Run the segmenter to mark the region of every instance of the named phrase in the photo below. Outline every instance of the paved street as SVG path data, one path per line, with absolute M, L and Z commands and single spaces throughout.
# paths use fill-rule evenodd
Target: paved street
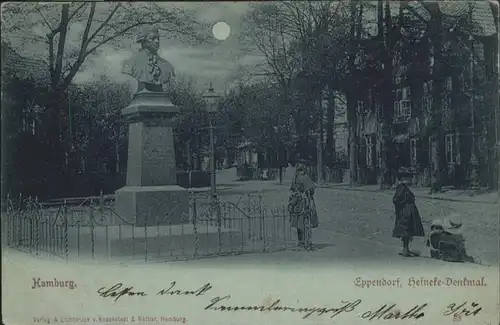
M 412 244 L 413 250 L 421 252 L 422 257 L 408 259 L 398 255 L 401 249 L 401 242 L 391 236 L 394 222 L 394 212 L 392 202 L 393 191 L 378 191 L 371 187 L 360 187 L 354 188 L 340 184 L 328 184 L 316 189 L 316 202 L 319 218 L 319 227 L 313 231 L 313 241 L 317 249 L 311 252 L 289 249 L 283 251 L 263 254 L 261 249 L 254 247 L 254 241 L 260 230 L 255 224 L 251 243 L 253 254 L 246 254 L 238 256 L 210 258 L 189 263 L 212 263 L 224 258 L 224 263 L 261 263 L 274 265 L 300 262 L 305 264 L 334 262 L 356 264 L 362 263 L 387 265 L 402 263 L 417 266 L 451 264 L 427 258 L 430 253 L 425 245 L 426 238 L 415 238 Z M 473 199 L 463 197 L 451 199 L 452 195 L 447 199 L 438 199 L 425 196 L 423 189 L 414 189 L 417 198 L 417 202 L 427 233 L 432 220 L 451 216 L 464 222 L 463 232 L 467 241 L 468 252 L 481 264 L 489 266 L 498 265 L 499 224 L 497 203 L 487 200 L 486 196 L 479 195 Z M 226 170 L 218 173 L 218 191 L 223 201 L 230 202 L 243 209 L 250 192 L 255 200 L 260 194 L 265 207 L 272 209 L 286 209 L 290 187 L 292 171 L 288 171 L 281 186 L 277 181 L 236 181 L 234 171 Z M 286 224 L 279 219 L 270 218 L 265 222 L 273 222 L 266 232 L 270 240 L 276 242 L 280 248 L 282 244 L 279 239 Z M 230 238 L 222 240 L 225 244 L 242 246 L 243 241 L 230 234 Z M 146 250 L 142 248 L 141 243 L 136 243 L 133 250 L 140 255 Z M 148 243 L 148 252 L 154 255 L 156 250 L 152 245 L 157 242 L 153 240 Z M 190 239 L 183 239 L 181 245 L 184 254 L 185 245 Z M 156 228 L 147 232 L 153 237 L 157 232 Z M 78 240 L 81 247 L 84 243 L 82 237 Z M 233 229 L 241 229 L 238 225 L 232 224 Z M 171 241 L 167 244 L 172 252 Z M 137 262 L 142 263 L 144 259 L 138 258 Z M 106 237 L 98 235 L 95 240 Z M 107 243 L 103 242 L 102 253 Z M 208 243 L 200 243 L 204 248 Z M 198 189 L 205 192 L 210 189 Z M 286 239 L 290 238 L 287 231 Z M 467 265 L 471 267 L 480 265 Z M 293 230 L 291 234 L 295 238 Z
M 394 221 L 394 212 L 392 202 L 392 191 L 376 192 L 372 191 L 350 190 L 340 187 L 318 188 L 316 192 L 316 201 L 320 225 L 314 232 L 314 240 L 325 253 L 319 254 L 325 258 L 336 258 L 328 253 L 328 251 L 354 258 L 369 259 L 376 257 L 396 261 L 402 259 L 398 254 L 400 247 L 400 242 L 392 236 L 392 229 Z M 454 213 L 453 219 L 460 218 L 464 224 L 463 232 L 466 238 L 469 254 L 473 256 L 483 264 L 488 265 L 494 265 L 498 264 L 499 221 L 498 216 L 498 205 L 494 203 L 475 202 L 471 200 L 467 201 L 456 201 L 417 197 L 417 203 L 427 232 L 432 220 L 449 216 Z M 275 181 L 260 182 L 251 181 L 249 182 L 226 182 L 220 192 L 224 199 L 233 201 L 250 191 L 262 191 L 266 206 L 276 207 L 286 203 L 289 193 L 289 185 L 287 180 L 282 186 Z M 428 249 L 425 245 L 425 238 L 415 238 L 412 247 L 424 256 L 428 256 Z

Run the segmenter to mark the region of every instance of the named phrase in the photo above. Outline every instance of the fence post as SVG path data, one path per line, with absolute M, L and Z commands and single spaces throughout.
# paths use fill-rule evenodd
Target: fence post
M 23 208 L 22 195 L 20 192 L 19 196 L 19 200 L 18 207 L 19 214 L 16 219 L 17 219 L 18 228 L 17 235 L 17 242 L 16 246 L 19 247 L 20 245 L 21 238 L 22 234 L 22 220 Z
M 69 256 L 68 245 L 68 214 L 67 201 L 65 197 L 64 202 L 63 214 L 64 220 L 64 249 L 65 259 L 67 263 L 68 261 Z
M 156 238 L 157 254 L 157 258 L 161 257 L 160 256 L 160 220 L 158 212 L 155 216 L 156 225 L 157 233 Z
M 222 223 L 221 216 L 219 206 L 219 202 L 217 194 L 213 193 L 213 199 L 212 197 L 213 202 L 213 206 L 212 207 L 213 211 L 216 215 L 217 224 L 218 242 L 218 254 L 221 255 L 222 253 L 222 234 L 221 221 Z
M 137 217 L 135 217 L 134 220 L 134 224 L 132 225 L 131 226 L 132 245 L 132 250 L 133 260 L 135 260 L 135 228 L 137 225 Z
M 92 259 L 96 258 L 95 257 L 95 232 L 94 234 L 95 228 L 94 219 L 93 202 L 93 198 L 91 198 L 90 201 L 90 212 L 91 232 L 91 247 Z
M 33 220 L 32 222 L 34 210 L 33 205 L 33 200 L 31 196 L 30 195 L 28 202 L 29 209 L 28 210 L 28 217 L 26 221 L 26 227 L 24 236 L 26 239 L 26 243 L 29 247 L 28 248 L 30 253 L 32 253 L 33 249 L 32 250 L 33 244 L 33 239 L 32 232 L 33 226 L 32 228 Z
M 38 202 L 38 198 L 36 195 L 35 200 L 35 206 L 37 207 L 37 211 L 38 213 L 34 216 L 36 216 L 35 223 L 35 243 L 36 247 L 35 252 L 36 250 L 36 256 L 39 256 L 39 236 L 40 220 L 42 219 L 43 215 L 43 211 L 41 207 Z
M 31 213 L 30 208 L 31 210 L 31 203 L 30 205 L 31 200 L 31 196 L 29 196 L 27 200 L 26 207 L 24 211 L 24 216 L 22 224 L 22 226 L 21 245 L 24 251 L 28 251 L 26 249 L 30 247 L 25 247 L 30 245 L 29 240 L 29 220 Z
M 105 230 L 106 250 L 106 256 L 109 261 L 111 258 L 111 239 L 109 235 L 109 226 L 106 222 L 105 226 Z
M 282 211 L 281 216 L 282 214 L 283 222 L 283 229 L 284 247 L 286 250 L 287 246 L 287 228 L 286 224 L 287 214 L 287 207 L 284 203 L 281 207 Z
M 191 218 L 193 225 L 193 227 L 195 243 L 194 258 L 196 258 L 198 254 L 198 250 L 199 240 L 197 228 L 197 214 L 196 197 L 193 191 L 191 191 L 190 196 L 192 216 Z
M 6 198 L 6 224 L 7 232 L 6 245 L 9 246 L 10 246 L 11 228 L 11 222 L 10 203 L 10 195 L 11 194 L 7 193 Z
M 265 252 L 267 247 L 265 228 L 265 220 L 266 222 L 265 215 L 265 211 L 263 208 L 263 202 L 262 193 L 260 190 L 258 196 L 259 207 L 260 229 L 261 240 L 263 240 L 263 252 Z
M 79 219 L 76 223 L 77 232 L 76 236 L 77 234 L 77 259 L 81 258 L 80 257 L 80 221 Z
M 145 260 L 146 264 L 148 260 L 148 241 L 147 239 L 148 235 L 147 233 L 148 219 L 150 219 L 152 214 L 151 212 L 151 208 L 149 208 L 147 213 L 143 216 L 145 217 L 144 224 L 144 231 L 145 249 Z

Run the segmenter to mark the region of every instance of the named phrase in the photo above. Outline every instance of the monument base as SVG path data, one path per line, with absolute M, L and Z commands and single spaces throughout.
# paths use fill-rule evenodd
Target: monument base
M 120 189 L 115 192 L 115 210 L 118 215 L 115 219 L 115 224 L 134 224 L 135 226 L 176 225 L 189 222 L 189 199 L 188 190 L 176 185 L 167 185 L 165 186 L 126 186 Z

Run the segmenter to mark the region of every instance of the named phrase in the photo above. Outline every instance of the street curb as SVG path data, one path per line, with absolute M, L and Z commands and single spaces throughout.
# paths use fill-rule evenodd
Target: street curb
M 422 198 L 437 200 L 443 201 L 456 202 L 474 203 L 485 204 L 489 204 L 496 205 L 499 203 L 497 202 L 478 200 L 468 200 L 460 199 L 446 198 L 427 195 L 415 195 L 415 197 Z M 390 195 L 392 194 L 385 192 L 382 190 L 371 190 L 356 188 L 349 188 L 337 186 L 318 186 L 318 188 L 332 189 L 336 190 L 353 191 L 365 192 L 380 193 Z
M 415 197 L 428 199 L 440 201 L 454 202 L 473 203 L 481 204 L 498 205 L 498 201 L 473 200 L 467 199 L 459 199 L 440 197 L 428 195 L 420 195 L 416 194 Z M 374 190 L 364 189 L 360 188 L 330 185 L 317 185 L 317 188 L 348 191 L 368 192 L 375 193 L 379 193 L 387 195 L 391 195 L 393 194 L 385 191 L 387 190 L 379 190 L 381 189 Z M 224 192 L 226 191 L 233 190 L 238 187 L 233 187 L 228 184 L 225 184 L 217 189 Z M 286 186 L 290 186 L 290 184 L 282 183 L 284 184 L 277 184 L 269 184 L 271 189 L 274 186 L 281 187 Z M 260 190 L 251 190 L 247 192 L 257 192 Z

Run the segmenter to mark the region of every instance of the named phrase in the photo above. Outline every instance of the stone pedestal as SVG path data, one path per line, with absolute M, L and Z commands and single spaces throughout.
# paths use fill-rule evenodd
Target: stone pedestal
M 178 111 L 177 107 L 171 103 L 164 93 L 158 92 L 142 91 L 135 95 L 130 105 L 122 110 L 123 117 L 129 124 L 129 137 L 126 186 L 116 191 L 115 196 L 115 210 L 120 217 L 115 218 L 119 224 L 121 218 L 138 226 L 162 224 L 179 224 L 188 219 L 188 190 L 177 185 L 176 178 L 176 170 L 172 118 Z

